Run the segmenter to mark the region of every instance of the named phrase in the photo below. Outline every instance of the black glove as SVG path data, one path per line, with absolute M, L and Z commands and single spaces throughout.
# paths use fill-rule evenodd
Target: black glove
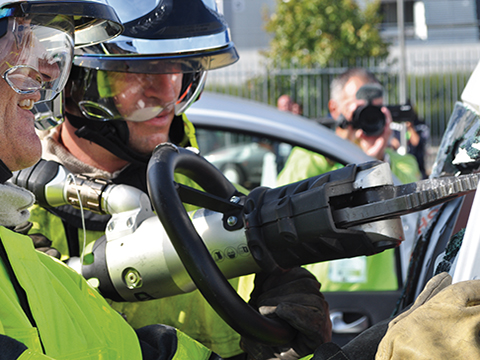
M 142 353 L 142 360 L 167 360 L 179 357 L 177 344 L 178 340 L 177 335 L 177 330 L 171 326 L 158 324 L 156 325 L 149 325 L 135 330 L 139 340 Z M 191 359 L 194 354 L 196 349 L 190 354 L 186 353 L 184 348 L 181 358 Z M 223 360 L 218 355 L 212 352 L 207 360 Z
M 43 235 L 38 233 L 34 234 L 28 234 L 28 231 L 32 228 L 33 224 L 29 222 L 25 222 L 25 223 L 18 225 L 14 228 L 14 231 L 28 236 L 32 239 L 35 249 L 53 257 L 60 259 L 61 255 L 59 251 L 51 246 L 53 242 Z
M 299 266 L 279 275 L 256 274 L 255 285 L 249 304 L 259 309 L 260 313 L 269 317 L 277 317 L 285 321 L 299 331 L 294 339 L 289 343 L 279 347 L 269 347 L 242 337 L 241 344 L 242 349 L 249 354 L 249 358 L 257 360 L 270 359 L 280 359 L 285 360 L 298 359 L 314 352 L 317 347 L 326 342 L 331 341 L 331 330 L 332 326 L 329 315 L 328 304 L 320 290 L 321 285 L 309 271 Z

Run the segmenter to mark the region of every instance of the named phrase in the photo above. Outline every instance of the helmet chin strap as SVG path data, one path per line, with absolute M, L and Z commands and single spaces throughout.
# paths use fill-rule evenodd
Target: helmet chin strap
M 131 163 L 138 165 L 148 163 L 149 156 L 140 154 L 132 150 L 127 146 L 129 133 L 127 124 L 123 121 L 111 121 L 97 122 L 68 113 L 66 115 L 67 120 L 77 129 L 75 133 L 79 138 L 83 138 L 93 142 L 98 145 L 106 149 L 116 156 Z
M 9 169 L 4 162 L 0 159 L 0 184 L 3 184 L 14 175 L 12 173 Z
M 77 129 L 75 133 L 78 137 L 86 139 L 106 149 L 116 156 L 135 165 L 147 165 L 151 155 L 141 154 L 133 150 L 128 146 L 129 132 L 126 121 L 96 121 L 77 116 L 67 112 L 66 115 L 67 120 Z M 178 143 L 184 138 L 183 120 L 181 116 L 175 116 L 170 129 L 169 137 L 171 142 Z

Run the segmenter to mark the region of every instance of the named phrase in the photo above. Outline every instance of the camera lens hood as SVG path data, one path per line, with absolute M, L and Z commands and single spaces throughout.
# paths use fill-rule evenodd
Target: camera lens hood
M 386 122 L 385 116 L 380 107 L 369 104 L 360 106 L 354 111 L 352 119 L 352 124 L 353 128 L 358 129 L 362 129 L 364 133 L 368 136 L 378 136 L 383 132 Z

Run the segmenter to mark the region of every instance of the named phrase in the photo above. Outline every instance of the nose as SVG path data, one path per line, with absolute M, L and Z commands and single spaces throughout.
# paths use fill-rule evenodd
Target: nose
M 23 48 L 20 52 L 17 62 L 30 66 L 37 70 L 41 74 L 43 82 L 46 83 L 54 80 L 61 76 L 61 70 L 60 66 L 47 51 L 44 45 L 39 40 L 29 26 L 24 26 L 23 29 L 21 44 Z M 24 49 L 28 49 L 28 51 L 22 50 Z
M 182 75 L 180 74 L 149 74 L 145 75 L 143 87 L 145 96 L 149 97 L 153 97 L 159 99 L 163 102 L 169 102 L 177 100 L 180 92 Z
M 31 39 L 33 46 L 34 50 L 32 51 L 33 55 L 33 59 L 37 59 L 37 68 L 43 78 L 43 81 L 46 82 L 52 81 L 56 79 L 60 76 L 61 70 L 58 64 L 47 52 L 45 48 L 34 34 L 30 32 Z

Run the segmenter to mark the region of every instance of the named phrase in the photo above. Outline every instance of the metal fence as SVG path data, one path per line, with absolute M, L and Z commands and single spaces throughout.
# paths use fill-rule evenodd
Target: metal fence
M 277 98 L 283 94 L 288 94 L 303 107 L 303 115 L 312 119 L 319 119 L 328 116 L 329 84 L 334 77 L 347 69 L 344 64 L 337 64 L 324 68 L 301 68 L 293 65 L 287 68 L 273 68 L 259 55 L 251 54 L 245 59 L 230 67 L 209 72 L 207 86 L 208 91 L 226 93 L 252 99 L 275 106 Z M 459 99 L 465 84 L 480 58 L 480 46 L 462 46 L 457 48 L 440 48 L 436 50 L 419 49 L 407 53 L 407 96 L 419 116 L 430 127 L 432 145 L 438 145 L 454 105 Z M 364 67 L 375 73 L 386 89 L 385 102 L 390 105 L 397 104 L 399 97 L 398 90 L 399 66 L 394 53 L 389 59 L 382 61 L 371 59 L 362 59 L 357 61 L 356 66 Z

